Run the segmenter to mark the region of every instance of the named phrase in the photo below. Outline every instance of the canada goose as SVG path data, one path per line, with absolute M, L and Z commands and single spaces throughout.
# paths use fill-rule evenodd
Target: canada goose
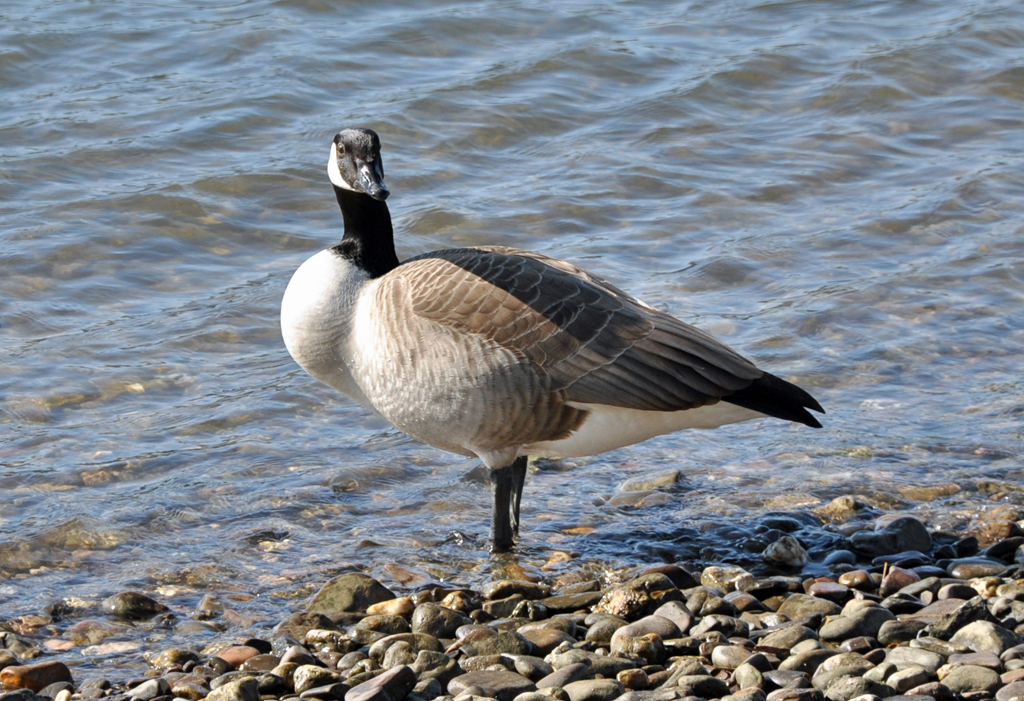
M 652 307 L 575 265 L 537 253 L 496 246 L 439 250 L 399 262 L 395 252 L 378 135 L 369 129 L 344 129 L 333 138 L 327 169 L 345 222 L 342 242 L 309 258 L 293 275 L 282 301 L 282 332 L 289 353 L 311 376 L 343 392 L 419 441 L 459 454 L 479 457 L 491 472 L 494 494 L 491 537 L 494 552 L 510 549 L 517 530 L 528 456 L 569 457 L 595 454 L 686 428 L 710 428 L 767 415 L 820 428 L 808 410 L 824 411 L 805 390 L 765 372 L 706 333 Z

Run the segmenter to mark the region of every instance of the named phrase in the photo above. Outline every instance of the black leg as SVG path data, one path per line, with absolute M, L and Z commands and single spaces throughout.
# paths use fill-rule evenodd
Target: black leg
M 514 543 L 513 538 L 513 529 L 510 517 L 511 510 L 510 498 L 513 488 L 513 471 L 511 467 L 506 467 L 491 470 L 491 477 L 493 485 L 493 495 L 491 541 L 491 551 L 496 553 L 505 552 L 511 549 Z
M 518 537 L 520 522 L 520 505 L 527 472 L 527 466 L 528 460 L 527 456 L 520 456 L 511 464 L 512 480 L 512 529 L 514 534 Z

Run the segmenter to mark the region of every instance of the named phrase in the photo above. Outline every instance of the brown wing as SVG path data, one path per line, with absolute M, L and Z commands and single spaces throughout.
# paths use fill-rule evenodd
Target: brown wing
M 635 299 L 604 281 L 563 261 L 514 249 L 494 247 L 438 251 L 408 260 L 390 274 L 407 279 L 414 314 L 513 351 L 549 375 L 552 390 L 563 390 L 566 401 L 602 404 L 646 410 L 675 411 L 708 404 L 745 387 L 763 374 L 751 363 L 705 333 Z

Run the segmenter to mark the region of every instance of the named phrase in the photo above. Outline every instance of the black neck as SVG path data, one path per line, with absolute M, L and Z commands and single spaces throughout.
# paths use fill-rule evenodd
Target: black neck
M 380 277 L 399 265 L 394 247 L 393 232 L 389 210 L 385 202 L 376 200 L 365 194 L 334 186 L 335 194 L 343 215 L 344 225 L 344 236 L 337 249 L 343 255 L 350 258 L 373 278 Z

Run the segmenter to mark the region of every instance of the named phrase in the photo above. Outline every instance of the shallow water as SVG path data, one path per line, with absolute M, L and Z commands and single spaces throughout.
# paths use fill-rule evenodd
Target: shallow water
M 14 619 L 68 596 L 84 607 L 125 588 L 150 590 L 186 618 L 205 591 L 218 592 L 238 615 L 231 632 L 262 634 L 328 576 L 360 568 L 403 591 L 433 580 L 471 585 L 512 568 L 553 580 L 602 576 L 641 563 L 675 560 L 694 568 L 717 558 L 756 566 L 758 523 L 775 511 L 803 514 L 841 494 L 863 494 L 875 510 L 912 513 L 937 529 L 965 529 L 995 505 L 1021 503 L 1024 302 L 1024 7 L 1014 2 L 769 2 L 375 3 L 239 2 L 98 4 L 76 1 L 0 10 L 0 351 L 0 619 Z M 325 172 L 327 147 L 337 128 L 371 126 L 381 134 L 400 257 L 448 246 L 503 243 L 567 258 L 716 335 L 772 371 L 807 387 L 828 410 L 823 431 L 765 421 L 665 437 L 596 457 L 539 464 L 525 487 L 522 548 L 512 559 L 490 558 L 485 551 L 490 497 L 474 462 L 414 443 L 300 371 L 283 348 L 277 318 L 283 288 L 301 261 L 340 238 L 340 218 Z M 679 468 L 682 481 L 637 504 L 615 491 L 628 478 Z M 130 650 L 66 655 L 86 665 L 135 664 Z M 841 532 L 817 527 L 804 534 L 815 555 L 835 546 Z M 912 488 L 950 484 L 937 499 Z

